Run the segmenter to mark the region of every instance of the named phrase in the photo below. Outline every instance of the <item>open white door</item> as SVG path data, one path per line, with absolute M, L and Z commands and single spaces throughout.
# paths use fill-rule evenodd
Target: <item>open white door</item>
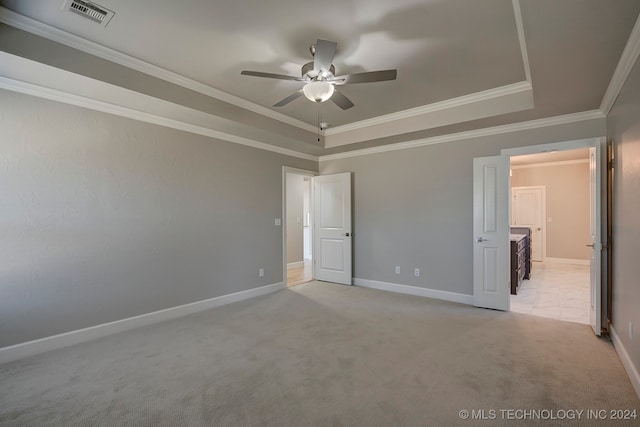
M 601 307 L 601 255 L 602 251 L 601 228 L 601 212 L 600 208 L 601 188 L 601 151 L 600 145 L 596 143 L 596 146 L 590 148 L 590 237 L 591 243 L 587 246 L 591 246 L 590 267 L 590 323 L 593 330 L 596 335 L 601 335 L 601 316 L 602 312 Z
M 312 178 L 313 189 L 314 221 L 313 235 L 314 249 L 314 279 L 350 285 L 352 285 L 352 249 L 351 226 L 351 173 L 341 173 L 331 175 L 317 176 Z
M 473 169 L 473 237 L 474 241 L 473 260 L 473 306 L 502 310 L 509 310 L 510 305 L 509 262 L 509 216 L 509 201 L 508 178 L 509 160 L 508 156 L 495 156 L 491 157 L 474 158 Z
M 512 188 L 511 210 L 511 223 L 513 226 L 530 227 L 531 231 L 531 257 L 532 261 L 543 261 L 543 245 L 545 233 L 542 231 L 545 226 L 544 218 L 546 217 L 545 208 L 545 187 L 541 186 L 531 186 L 527 187 L 516 187 Z

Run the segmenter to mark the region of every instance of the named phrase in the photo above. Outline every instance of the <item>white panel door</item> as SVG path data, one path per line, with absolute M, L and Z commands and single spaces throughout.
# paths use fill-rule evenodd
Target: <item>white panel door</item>
M 514 187 L 512 190 L 512 213 L 511 224 L 515 226 L 530 227 L 532 232 L 531 241 L 532 261 L 543 261 L 544 218 L 545 216 L 543 207 L 545 194 L 544 187 Z
M 600 209 L 601 193 L 601 155 L 600 144 L 590 148 L 590 237 L 591 243 L 587 246 L 591 246 L 590 269 L 590 323 L 596 335 L 601 335 L 601 255 L 602 251 L 601 230 L 601 213 Z
M 509 160 L 507 156 L 474 158 L 473 166 L 473 302 L 474 306 L 503 310 L 509 310 L 510 303 L 509 262 L 509 227 L 508 208 L 509 204 L 508 179 Z
M 314 260 L 315 264 L 314 277 L 319 280 L 352 285 L 352 249 L 351 226 L 351 173 L 341 173 L 337 174 L 312 177 L 313 185 L 314 225 L 313 237 L 314 245 Z

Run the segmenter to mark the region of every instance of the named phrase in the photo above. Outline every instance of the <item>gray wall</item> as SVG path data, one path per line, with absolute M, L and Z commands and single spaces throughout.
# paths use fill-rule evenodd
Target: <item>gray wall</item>
M 590 232 L 589 163 L 584 163 L 552 166 L 517 168 L 512 169 L 511 187 L 524 186 L 546 186 L 546 216 L 552 218 L 552 222 L 546 222 L 547 232 L 546 257 L 585 260 L 590 259 L 590 249 L 586 245 L 590 243 Z
M 303 261 L 303 221 L 304 209 L 303 205 L 304 197 L 304 178 L 302 175 L 288 174 L 286 176 L 286 186 L 287 196 L 286 200 L 287 220 L 287 263 L 299 262 Z
M 612 139 L 615 149 L 614 201 L 613 214 L 613 279 L 612 324 L 631 359 L 635 364 L 635 369 L 640 372 L 640 197 L 640 64 L 636 63 L 608 117 L 608 136 Z M 630 339 L 628 333 L 629 322 L 633 322 L 635 330 L 634 339 Z
M 408 149 L 320 162 L 320 173 L 324 174 L 353 171 L 354 248 L 354 277 L 415 286 L 472 295 L 472 172 L 473 158 L 500 154 L 500 149 L 601 136 L 605 135 L 605 119 L 459 141 Z M 416 267 L 422 268 L 422 277 L 415 278 L 412 271 Z M 394 265 L 401 266 L 401 275 L 394 274 Z
M 282 281 L 282 228 L 274 226 L 274 219 L 282 216 L 282 165 L 317 171 L 316 163 L 153 125 L 0 90 L 0 256 L 0 347 L 278 282 Z M 265 267 L 265 277 L 258 278 L 258 267 Z

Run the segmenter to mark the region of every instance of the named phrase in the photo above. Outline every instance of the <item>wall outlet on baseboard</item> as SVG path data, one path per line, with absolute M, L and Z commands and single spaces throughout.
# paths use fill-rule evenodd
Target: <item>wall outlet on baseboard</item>
M 420 275 L 421 273 L 419 268 L 415 268 L 414 271 L 414 276 L 416 277 L 420 277 Z
M 397 275 L 401 274 L 400 266 L 395 266 L 395 274 L 399 274 Z
M 628 330 L 629 335 L 629 339 L 632 340 L 633 340 L 633 322 L 629 322 L 629 327 L 628 325 L 629 332 Z
M 264 268 L 259 268 L 259 277 L 264 277 Z

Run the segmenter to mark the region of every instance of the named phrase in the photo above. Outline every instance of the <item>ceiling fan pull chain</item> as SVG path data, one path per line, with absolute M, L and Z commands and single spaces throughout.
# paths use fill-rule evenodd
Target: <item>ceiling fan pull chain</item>
M 319 104 L 318 107 L 318 128 L 317 141 L 320 142 L 320 133 L 321 127 L 320 129 L 321 122 L 321 118 L 322 104 Z

